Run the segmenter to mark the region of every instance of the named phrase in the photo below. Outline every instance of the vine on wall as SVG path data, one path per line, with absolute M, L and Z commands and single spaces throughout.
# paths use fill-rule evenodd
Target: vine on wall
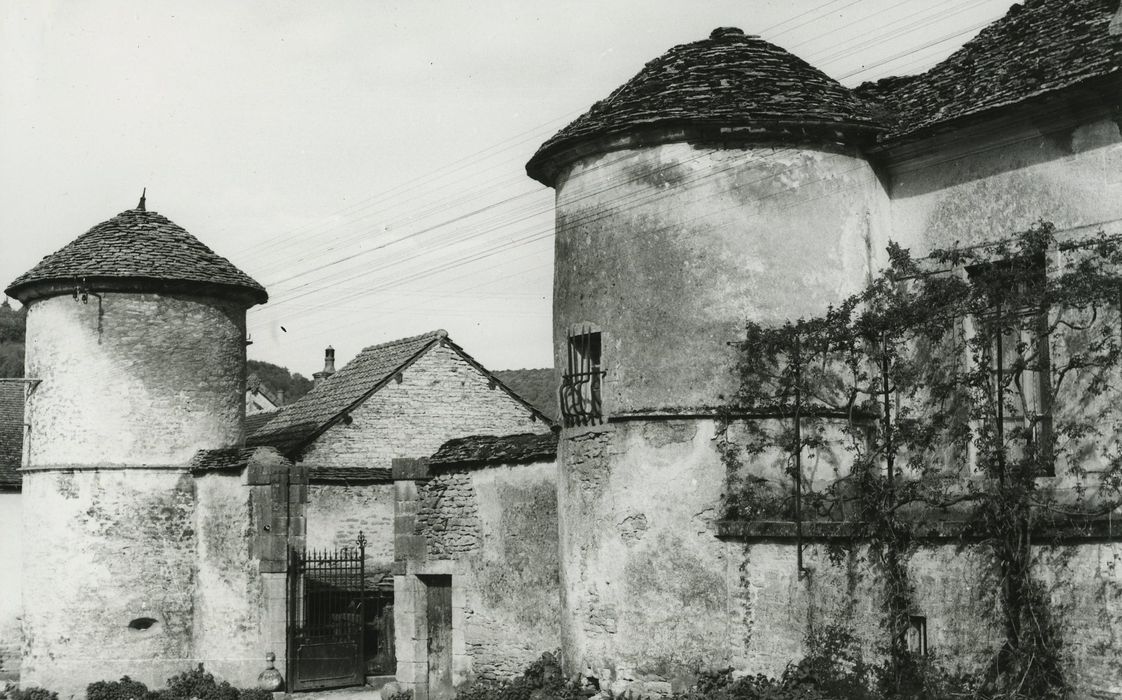
M 1118 309 L 1122 285 L 1122 244 L 1102 234 L 1087 240 L 1059 242 L 1051 224 L 1042 222 L 1012 240 L 988 246 L 939 250 L 919 261 L 897 245 L 889 246 L 889 267 L 862 291 L 816 317 L 770 327 L 749 323 L 740 354 L 740 391 L 731 410 L 748 415 L 741 440 L 720 443 L 729 475 L 725 515 L 732 519 L 794 519 L 801 557 L 803 523 L 840 522 L 866 550 L 884 586 L 885 665 L 879 681 L 885 694 L 901 696 L 924 685 L 922 664 L 908 650 L 907 635 L 914 594 L 907 563 L 938 518 L 951 524 L 961 547 L 977 547 L 989 557 L 1002 619 L 1003 643 L 974 687 L 984 697 L 1046 697 L 1063 695 L 1070 684 L 1064 673 L 1063 641 L 1037 557 L 1086 531 L 1119 505 L 1122 482 L 1121 422 L 1115 404 L 1122 388 L 1122 350 Z M 809 478 L 803 463 L 811 455 L 844 453 L 831 479 Z M 776 454 L 785 456 L 784 480 L 767 479 L 758 467 Z M 1061 555 L 1050 566 L 1065 566 Z

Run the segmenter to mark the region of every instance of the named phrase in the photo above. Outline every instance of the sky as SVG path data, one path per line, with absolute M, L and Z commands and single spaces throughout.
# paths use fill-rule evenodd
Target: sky
M 267 287 L 271 301 L 248 312 L 249 358 L 277 363 L 308 376 L 322 367 L 323 347 L 334 346 L 340 366 L 367 346 L 439 328 L 492 370 L 550 366 L 554 192 L 525 176 L 524 164 L 544 140 L 674 45 L 705 38 L 717 26 L 736 26 L 788 49 L 844 84 L 922 71 L 945 57 L 1008 9 L 1011 0 L 755 0 L 669 1 L 409 0 L 239 1 L 0 0 L 0 282 L 7 283 L 99 222 L 134 206 L 147 187 L 147 209 L 164 214 Z

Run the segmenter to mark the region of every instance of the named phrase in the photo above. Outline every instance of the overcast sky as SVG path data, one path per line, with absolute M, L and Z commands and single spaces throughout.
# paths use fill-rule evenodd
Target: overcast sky
M 365 346 L 441 327 L 490 369 L 551 365 L 552 192 L 524 176 L 524 163 L 543 140 L 673 45 L 704 38 L 716 26 L 739 26 L 794 52 L 847 85 L 887 75 L 918 72 L 943 58 L 1007 10 L 1010 0 L 806 0 L 537 2 L 532 0 L 295 2 L 0 1 L 0 280 L 5 284 L 97 223 L 135 206 L 143 187 L 148 187 L 148 208 L 172 219 L 269 288 L 270 302 L 249 312 L 250 357 L 275 362 L 307 375 L 321 367 L 323 346 L 333 345 L 343 363 Z

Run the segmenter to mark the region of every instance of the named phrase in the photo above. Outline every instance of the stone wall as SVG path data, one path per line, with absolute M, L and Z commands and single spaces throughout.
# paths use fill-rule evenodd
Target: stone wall
M 373 468 L 390 468 L 392 459 L 414 455 L 431 455 L 448 439 L 472 435 L 500 435 L 524 432 L 545 432 L 549 427 L 533 419 L 531 411 L 500 388 L 491 386 L 488 379 L 452 349 L 441 344 L 431 349 L 402 373 L 400 382 L 392 381 L 368 399 L 352 413 L 350 423 L 341 422 L 331 427 L 303 452 L 302 460 L 314 473 L 316 466 Z
M 734 341 L 742 337 L 744 321 L 781 322 L 817 312 L 863 286 L 870 271 L 872 250 L 883 249 L 887 199 L 870 164 L 857 153 L 813 148 L 773 147 L 720 148 L 683 143 L 667 143 L 647 148 L 616 151 L 579 159 L 560 177 L 557 184 L 554 325 L 555 366 L 564 371 L 568 361 L 567 333 L 587 323 L 601 329 L 605 412 L 612 416 L 636 411 L 720 406 L 735 388 Z
M 1041 219 L 1054 223 L 1060 233 L 1092 234 L 1101 227 L 1110 234 L 1122 231 L 1122 144 L 1118 118 L 1096 118 L 1081 124 L 1049 124 L 1048 119 L 1021 119 L 1007 124 L 984 124 L 950 134 L 895 155 L 886 169 L 891 197 L 891 237 L 920 254 L 955 243 L 965 246 L 1004 239 L 1028 229 Z
M 808 538 L 803 557 L 809 576 L 797 577 L 795 538 L 773 534 L 744 537 L 744 531 L 726 529 L 719 520 L 726 467 L 719 454 L 715 421 L 625 421 L 563 435 L 559 448 L 558 510 L 564 608 L 562 620 L 565 672 L 593 675 L 616 690 L 664 693 L 688 687 L 699 669 L 733 668 L 749 673 L 781 674 L 788 663 L 814 651 L 807 643 L 811 636 L 837 626 L 853 635 L 853 649 L 872 665 L 884 660 L 884 579 L 862 542 Z M 1122 539 L 1086 541 L 1034 550 L 1055 619 L 1061 623 L 1067 674 L 1081 695 L 1122 696 L 1117 658 L 1122 637 Z M 927 542 L 907 560 L 909 579 L 914 587 L 912 614 L 926 618 L 929 652 L 933 660 L 950 671 L 979 672 L 1000 646 L 1002 633 L 997 594 L 999 583 L 990 553 L 978 544 Z
M 276 667 L 284 673 L 287 650 L 287 546 L 300 547 L 304 544 L 300 531 L 306 493 L 306 474 L 270 449 L 259 449 L 244 470 L 206 472 L 196 477 L 197 507 L 195 511 L 195 527 L 198 534 L 197 573 L 194 589 L 194 654 L 211 672 L 238 687 L 254 687 L 269 652 L 276 656 Z
M 109 470 L 32 471 L 23 477 L 23 541 L 36 543 L 36 555 L 23 558 L 25 651 L 21 671 L 21 684 L 36 684 L 58 691 L 61 697 L 83 692 L 87 682 L 129 676 L 158 687 L 171 675 L 191 667 L 194 657 L 193 619 L 197 534 L 194 518 L 195 497 L 192 477 L 183 470 L 130 468 Z
M 366 566 L 368 571 L 388 571 L 393 561 L 393 518 L 394 500 L 392 483 L 369 483 L 350 485 L 334 483 L 312 483 L 309 487 L 307 513 L 307 547 L 315 549 L 332 549 L 354 545 L 360 531 L 366 538 Z
M 29 466 L 34 467 L 58 465 L 184 465 L 197 450 L 239 445 L 244 414 L 245 312 L 240 304 L 213 298 L 172 295 L 107 293 L 84 304 L 66 295 L 33 301 L 28 306 L 26 345 L 26 376 L 42 380 L 27 401 Z
M 21 495 L 18 491 L 10 492 L 0 491 L 0 682 L 18 677 L 20 662 L 21 634 L 21 598 L 22 594 L 21 573 L 23 543 L 21 529 L 22 506 Z
M 545 651 L 555 652 L 560 646 L 560 590 L 558 586 L 556 464 L 545 462 L 443 471 L 421 481 L 398 479 L 395 609 L 399 679 L 424 697 L 427 693 L 424 575 L 451 575 L 454 681 L 457 686 L 471 678 L 507 679 L 519 674 Z

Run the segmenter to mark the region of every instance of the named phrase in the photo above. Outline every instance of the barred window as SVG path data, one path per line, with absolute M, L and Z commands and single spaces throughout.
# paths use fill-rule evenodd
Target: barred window
M 560 404 L 564 423 L 567 427 L 599 424 L 603 422 L 602 399 L 602 348 L 601 333 L 588 327 L 582 327 L 578 331 L 569 333 L 567 341 L 567 362 L 560 389 Z

